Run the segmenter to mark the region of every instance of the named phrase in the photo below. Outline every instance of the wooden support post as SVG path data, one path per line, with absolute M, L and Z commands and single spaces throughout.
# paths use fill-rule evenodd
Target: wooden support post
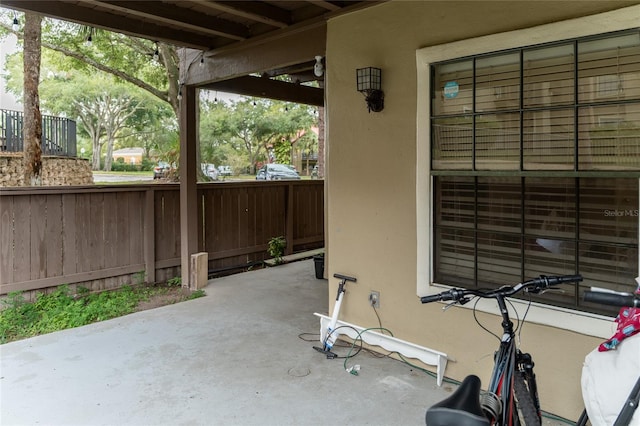
M 156 279 L 155 275 L 155 195 L 154 190 L 150 189 L 145 192 L 144 215 L 144 228 L 143 232 L 144 240 L 143 244 L 145 267 L 145 283 L 154 283 Z
M 198 227 L 197 182 L 197 157 L 196 153 L 198 140 L 198 126 L 197 89 L 193 86 L 184 86 L 182 90 L 182 98 L 180 108 L 180 189 L 181 268 L 182 287 L 190 289 L 190 256 L 198 251 L 198 237 L 197 233 Z

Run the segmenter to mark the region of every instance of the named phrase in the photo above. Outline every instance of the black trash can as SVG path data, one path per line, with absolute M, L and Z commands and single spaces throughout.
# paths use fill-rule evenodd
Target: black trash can
M 321 254 L 313 256 L 315 268 L 315 277 L 318 279 L 323 279 L 324 277 L 324 254 Z

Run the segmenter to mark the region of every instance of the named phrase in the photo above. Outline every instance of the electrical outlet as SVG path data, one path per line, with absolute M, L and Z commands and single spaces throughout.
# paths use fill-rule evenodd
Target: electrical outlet
M 377 291 L 371 291 L 369 295 L 369 302 L 371 306 L 375 308 L 379 308 L 380 306 L 380 293 Z

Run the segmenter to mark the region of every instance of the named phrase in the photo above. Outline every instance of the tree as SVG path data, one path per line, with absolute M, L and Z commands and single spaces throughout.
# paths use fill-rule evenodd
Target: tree
M 232 154 L 244 156 L 244 166 L 253 174 L 258 163 L 276 159 L 287 164 L 291 163 L 291 146 L 303 134 L 309 132 L 315 118 L 311 107 L 264 99 L 252 99 L 244 98 L 238 101 L 232 102 L 224 107 L 205 102 L 201 113 L 200 144 L 203 152 L 221 157 L 227 162 Z
M 111 170 L 111 155 L 117 140 L 139 141 L 149 155 L 152 149 L 157 150 L 164 139 L 153 135 L 164 135 L 168 132 L 177 132 L 177 124 L 171 109 L 168 104 L 154 97 L 147 92 L 104 73 L 87 74 L 86 70 L 70 69 L 64 72 L 59 69 L 65 63 L 59 59 L 60 53 L 48 51 L 44 56 L 48 63 L 44 68 L 45 78 L 41 81 L 40 86 L 42 108 L 49 113 L 74 119 L 78 122 L 79 135 L 86 134 L 91 141 L 93 156 L 92 169 L 100 170 L 102 151 L 106 145 L 105 170 Z M 18 93 L 22 88 L 19 77 L 18 64 L 22 55 L 18 53 L 7 59 L 6 67 L 10 70 L 7 80 L 7 86 L 11 92 Z
M 44 18 L 41 43 L 43 47 L 60 53 L 70 60 L 59 60 L 58 68 L 69 70 L 73 69 L 88 71 L 95 74 L 95 70 L 112 75 L 121 81 L 125 81 L 146 91 L 171 106 L 177 120 L 179 109 L 178 97 L 179 59 L 175 46 L 150 41 L 108 31 L 101 31 L 54 19 Z M 22 41 L 23 36 L 22 32 L 13 30 L 8 23 L 12 22 L 14 12 L 2 9 L 5 19 L 0 19 L 0 39 L 12 32 Z M 91 35 L 92 43 L 86 43 L 88 31 Z M 154 60 L 154 52 L 158 50 L 158 61 Z
M 25 52 L 23 64 L 24 86 L 23 102 L 24 106 L 24 123 L 23 127 L 24 143 L 24 185 L 41 185 L 42 156 L 41 142 L 42 134 L 42 119 L 40 110 L 39 93 L 38 87 L 40 75 L 41 52 L 40 45 L 42 16 L 34 13 L 26 13 L 25 17 L 24 34 Z
M 300 161 L 302 161 L 302 157 L 306 157 L 306 163 L 304 169 L 307 175 L 311 174 L 310 173 L 310 158 L 313 153 L 317 153 L 318 149 L 318 138 L 316 134 L 312 132 L 306 132 L 299 137 L 295 142 L 294 149 L 300 156 Z

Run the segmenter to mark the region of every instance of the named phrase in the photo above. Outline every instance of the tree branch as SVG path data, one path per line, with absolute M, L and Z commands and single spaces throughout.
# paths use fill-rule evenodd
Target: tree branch
M 107 66 L 96 61 L 89 57 L 73 51 L 57 46 L 52 45 L 47 43 L 43 43 L 43 46 L 47 48 L 61 53 L 65 55 L 79 60 L 99 70 L 118 77 L 147 91 L 163 101 L 168 102 L 168 95 L 167 91 L 162 91 L 143 81 L 119 70 Z
M 89 57 L 74 51 L 42 41 L 42 46 L 48 49 L 64 54 L 64 55 L 81 61 L 97 69 L 115 76 L 145 90 L 165 102 L 169 102 L 171 104 L 167 91 L 162 91 L 143 81 L 119 70 L 107 66 L 96 61 Z M 22 34 L 23 33 L 14 31 L 11 27 L 3 22 L 0 22 L 0 26 L 8 32 L 15 35 L 20 39 L 24 38 Z

